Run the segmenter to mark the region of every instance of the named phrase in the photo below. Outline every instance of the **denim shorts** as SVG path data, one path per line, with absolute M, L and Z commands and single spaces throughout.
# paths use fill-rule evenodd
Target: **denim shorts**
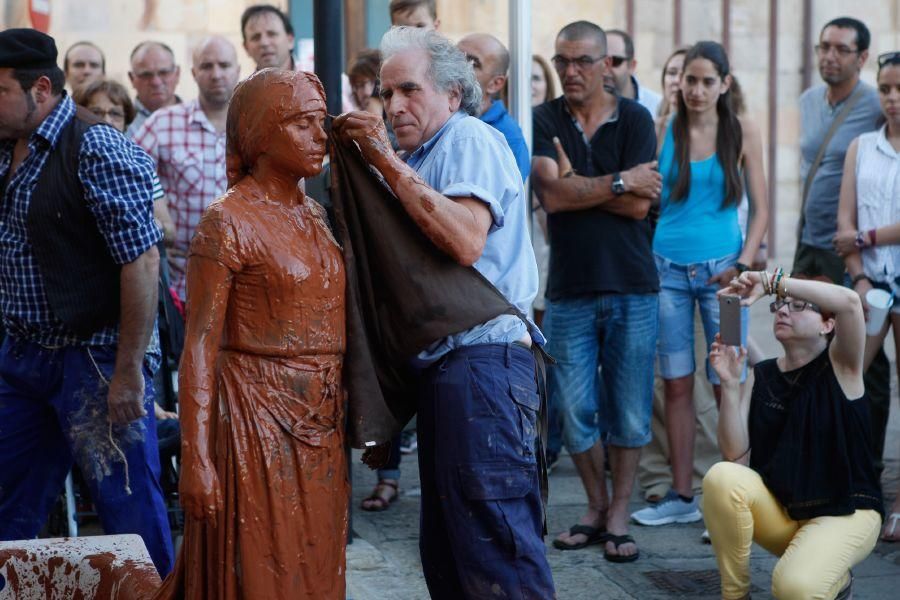
M 602 435 L 610 445 L 635 449 L 646 445 L 651 439 L 650 423 L 653 389 L 653 373 L 658 321 L 658 298 L 655 294 L 598 294 L 548 302 L 544 323 L 548 341 L 547 350 L 557 362 L 548 369 L 550 403 L 558 406 L 563 424 L 563 439 L 570 454 L 588 451 Z
M 706 284 L 709 278 L 722 272 L 736 262 L 738 255 L 734 254 L 726 257 L 688 265 L 680 265 L 655 254 L 656 264 L 660 279 L 658 356 L 660 376 L 664 379 L 675 379 L 693 374 L 695 370 L 694 320 L 695 304 L 698 304 L 708 348 L 719 331 L 719 304 L 716 294 L 719 288 L 717 284 Z M 741 307 L 741 344 L 746 346 L 749 311 L 747 307 Z M 706 360 L 706 370 L 709 381 L 715 385 L 719 384 L 719 378 Z M 740 381 L 746 380 L 746 364 Z

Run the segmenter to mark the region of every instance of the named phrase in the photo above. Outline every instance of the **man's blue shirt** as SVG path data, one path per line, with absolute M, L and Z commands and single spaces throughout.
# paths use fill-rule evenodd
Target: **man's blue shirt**
M 502 101 L 498 99 L 493 101 L 490 107 L 480 116 L 481 120 L 501 132 L 514 156 L 523 181 L 529 176 L 531 164 L 528 147 L 520 128 L 517 123 L 508 113 Z
M 457 111 L 434 136 L 406 157 L 406 161 L 432 188 L 448 197 L 473 197 L 487 204 L 493 219 L 482 255 L 474 266 L 486 278 L 512 303 L 526 315 L 538 289 L 538 274 L 527 226 L 527 203 L 522 179 L 508 145 L 501 133 L 475 118 Z M 493 343 L 511 343 L 520 339 L 530 330 L 533 341 L 542 345 L 546 339 L 532 322 L 527 327 L 519 317 L 512 315 L 501 315 L 485 323 L 437 342 L 417 357 L 426 365 L 457 347 Z

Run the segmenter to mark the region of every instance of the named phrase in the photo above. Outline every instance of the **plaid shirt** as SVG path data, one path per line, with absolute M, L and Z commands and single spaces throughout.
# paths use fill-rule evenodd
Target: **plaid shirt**
M 153 113 L 135 133 L 134 140 L 156 161 L 159 177 L 166 192 L 168 208 L 175 226 L 174 248 L 182 252 L 183 256 L 169 256 L 171 282 L 182 301 L 186 299 L 186 258 L 193 235 L 201 217 L 209 205 L 226 191 L 227 185 L 225 158 L 225 132 L 216 132 L 197 101 L 160 109 Z
M 6 185 L 0 190 L 0 310 L 4 326 L 11 335 L 47 346 L 86 345 L 110 345 L 118 342 L 118 327 L 103 328 L 88 340 L 80 340 L 52 313 L 27 231 L 27 217 L 32 194 L 49 154 L 53 151 L 60 133 L 75 115 L 75 104 L 65 93 L 58 105 L 42 122 L 28 140 L 28 155 L 8 181 L 14 141 L 0 142 L 0 182 Z M 113 260 L 121 265 L 132 262 L 161 240 L 161 233 L 153 218 L 151 197 L 153 165 L 146 153 L 111 127 L 98 125 L 88 128 L 84 135 L 78 157 L 78 176 L 83 186 L 85 199 Z M 148 354 L 158 359 L 158 337 L 155 328 Z

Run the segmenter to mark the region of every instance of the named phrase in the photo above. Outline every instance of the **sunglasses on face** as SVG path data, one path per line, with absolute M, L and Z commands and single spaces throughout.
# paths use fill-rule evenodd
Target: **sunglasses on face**
M 877 62 L 879 69 L 889 64 L 900 64 L 900 51 L 890 51 L 882 54 L 878 56 Z
M 780 299 L 770 303 L 769 307 L 771 313 L 775 313 L 786 304 L 790 313 L 797 313 L 808 309 L 821 314 L 821 309 L 813 303 L 800 300 L 784 300 Z
M 630 58 L 621 56 L 610 56 L 611 62 L 612 67 L 617 68 L 621 66 L 625 62 L 630 60 Z
M 567 69 L 570 64 L 574 65 L 579 70 L 585 70 L 591 67 L 596 63 L 602 61 L 607 55 L 602 55 L 597 57 L 593 57 L 585 55 L 571 59 L 560 55 L 554 55 L 551 60 L 554 66 L 558 71 L 563 72 Z

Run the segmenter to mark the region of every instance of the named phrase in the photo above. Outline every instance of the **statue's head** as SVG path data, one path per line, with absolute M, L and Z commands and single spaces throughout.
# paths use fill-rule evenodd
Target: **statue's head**
M 237 86 L 230 104 L 227 121 L 227 165 L 228 185 L 232 186 L 252 172 L 262 157 L 287 175 L 299 178 L 314 176 L 320 173 L 326 149 L 327 136 L 324 127 L 326 108 L 324 90 L 318 78 L 311 73 L 268 68 L 256 72 Z

